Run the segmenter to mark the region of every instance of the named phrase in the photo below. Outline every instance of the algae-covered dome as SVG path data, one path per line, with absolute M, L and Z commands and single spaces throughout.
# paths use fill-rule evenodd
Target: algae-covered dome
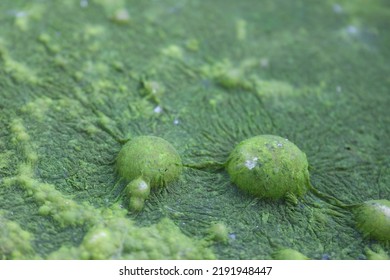
M 379 241 L 390 241 L 390 200 L 371 200 L 365 202 L 357 208 L 356 214 L 356 221 L 358 227 L 366 237 L 369 237 Z
M 160 137 L 150 136 L 139 136 L 131 140 L 124 145 L 120 151 L 117 158 L 117 171 L 120 176 L 128 180 L 134 180 L 140 177 L 149 182 L 150 186 L 152 187 L 162 186 L 178 178 L 182 170 L 182 164 L 180 156 L 174 147 L 168 142 Z
M 298 147 L 288 140 L 278 136 L 270 135 L 261 135 L 250 138 L 239 143 L 231 153 L 228 160 L 227 169 L 232 181 L 241 189 L 249 193 L 258 197 L 276 199 L 284 197 L 287 193 L 291 193 L 300 196 L 304 195 L 309 188 L 309 181 L 308 164 L 306 156 Z

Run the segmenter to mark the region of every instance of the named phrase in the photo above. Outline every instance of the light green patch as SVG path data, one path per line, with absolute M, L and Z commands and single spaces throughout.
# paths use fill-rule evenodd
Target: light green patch
M 293 249 L 287 248 L 283 248 L 285 249 L 279 249 L 273 252 L 272 254 L 272 258 L 276 260 L 308 260 L 309 258 L 300 252 Z
M 83 28 L 84 38 L 87 40 L 101 36 L 105 33 L 105 29 L 103 26 L 99 25 L 94 25 L 88 24 Z
M 22 112 L 27 113 L 34 117 L 35 119 L 39 121 L 43 121 L 46 115 L 46 113 L 52 108 L 50 108 L 53 104 L 54 103 L 52 99 L 48 97 L 44 97 L 42 98 L 38 98 L 35 100 L 28 103 L 21 108 Z
M 85 236 L 80 246 L 75 248 L 62 247 L 57 252 L 53 252 L 48 259 L 125 259 L 129 260 L 134 259 L 200 259 L 215 259 L 215 256 L 211 250 L 206 247 L 207 243 L 185 236 L 175 224 L 171 220 L 166 218 L 154 225 L 147 227 L 138 227 L 130 220 L 123 217 L 116 217 L 105 222 L 90 229 Z
M 165 91 L 165 87 L 159 82 L 150 80 L 142 80 L 141 83 L 142 88 L 141 89 L 141 95 L 147 99 L 152 101 L 155 103 L 159 104 L 162 97 Z
M 33 70 L 29 67 L 23 63 L 17 61 L 10 57 L 10 56 L 4 54 L 0 57 L 1 59 L 4 64 L 4 68 L 5 72 L 13 77 L 16 81 L 21 82 L 25 82 L 29 83 L 34 84 L 38 83 L 39 81 L 38 77 L 34 70 Z
M 281 81 L 273 81 L 256 79 L 254 82 L 254 89 L 255 91 L 260 97 L 280 100 L 280 102 L 283 102 L 283 99 L 287 97 L 291 96 L 296 93 L 296 92 L 293 87 L 289 84 L 285 82 Z
M 33 259 L 35 255 L 31 243 L 33 236 L 28 232 L 22 229 L 18 223 L 9 220 L 4 217 L 3 213 L 0 213 L 0 259 L 4 260 L 25 259 Z
M 164 47 L 161 51 L 161 53 L 165 56 L 169 57 L 170 58 L 179 59 L 183 59 L 183 51 L 181 47 L 176 45 L 170 45 L 166 47 Z
M 20 31 L 25 32 L 29 30 L 30 29 L 31 21 L 36 21 L 40 20 L 43 15 L 46 11 L 45 4 L 35 3 L 30 4 L 30 2 L 24 9 L 16 11 L 15 16 L 14 24 Z
M 197 39 L 191 38 L 186 41 L 186 48 L 189 50 L 194 52 L 199 51 L 200 45 L 199 41 Z
M 115 22 L 119 24 L 128 24 L 131 20 L 131 18 L 127 9 L 123 9 L 123 8 L 116 11 L 115 12 L 112 17 L 112 20 Z
M 386 252 L 381 248 L 380 247 L 372 250 L 370 248 L 366 248 L 365 252 L 368 260 L 390 260 L 390 258 Z
M 238 19 L 237 21 L 236 19 L 236 35 L 238 40 L 240 41 L 244 41 L 246 39 L 247 35 L 247 23 L 246 21 L 242 19 Z

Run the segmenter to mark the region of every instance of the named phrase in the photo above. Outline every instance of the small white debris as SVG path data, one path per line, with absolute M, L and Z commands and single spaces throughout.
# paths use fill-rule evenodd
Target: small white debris
M 264 68 L 270 67 L 269 66 L 269 59 L 267 58 L 264 58 L 260 59 L 260 66 Z
M 16 11 L 15 17 L 20 18 L 28 16 L 26 15 L 28 14 L 24 11 L 18 11 L 17 13 Z
M 334 12 L 338 14 L 342 13 L 343 12 L 343 8 L 338 4 L 334 4 L 332 7 Z
M 346 28 L 346 32 L 351 35 L 355 35 L 358 34 L 359 31 L 357 27 L 352 25 L 350 25 Z
M 336 89 L 337 93 L 341 93 L 342 90 L 341 86 L 337 86 Z
M 158 107 L 157 105 L 154 109 L 154 112 L 158 114 L 162 112 L 163 111 L 162 107 L 158 105 Z
M 128 23 L 130 21 L 130 17 L 129 12 L 125 9 L 121 9 L 116 11 L 112 19 L 118 23 Z
M 175 125 L 177 125 L 181 122 L 177 119 L 174 119 L 173 124 Z
M 283 147 L 283 144 L 282 143 L 278 143 L 277 146 L 278 147 Z
M 87 7 L 89 3 L 88 4 L 88 0 L 82 0 L 80 1 L 80 5 L 82 8 L 86 8 Z
M 236 238 L 236 234 L 232 233 L 230 235 L 229 233 L 229 238 L 233 240 L 237 239 Z

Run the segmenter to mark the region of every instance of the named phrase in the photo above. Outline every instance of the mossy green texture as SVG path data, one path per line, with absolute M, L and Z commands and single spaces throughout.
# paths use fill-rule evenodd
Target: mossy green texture
M 239 188 L 257 197 L 276 199 L 283 198 L 288 193 L 300 196 L 304 195 L 309 188 L 309 181 L 308 162 L 305 154 L 295 145 L 286 139 L 278 136 L 270 135 L 260 135 L 245 140 L 238 144 L 231 153 L 228 160 L 227 169 L 231 179 Z
M 284 249 L 279 249 L 274 252 L 273 251 L 272 257 L 273 259 L 278 260 L 308 260 L 309 258 L 303 254 L 296 250 L 289 248 L 282 248 Z
M 272 0 L 161 1 L 105 0 L 77 1 L 1 0 L 0 58 L 0 206 L 6 225 L 0 229 L 0 240 L 7 240 L 1 258 L 63 258 L 164 258 L 207 257 L 212 250 L 219 259 L 268 259 L 275 246 L 296 249 L 315 259 L 329 258 L 336 259 L 383 258 L 390 255 L 390 243 L 365 238 L 352 221 L 356 207 L 343 207 L 337 200 L 353 206 L 370 199 L 390 199 L 390 159 L 387 152 L 389 142 L 390 34 L 388 30 L 389 6 L 385 0 L 347 0 L 311 1 L 311 5 L 304 5 L 304 1 Z M 221 168 L 238 142 L 261 133 L 286 136 L 305 152 L 310 163 L 310 182 L 314 185 L 304 199 L 287 192 L 285 202 L 259 199 L 240 191 Z M 149 184 L 150 179 L 141 176 L 121 179 L 111 163 L 119 152 L 118 143 L 137 135 L 156 135 L 168 140 L 179 152 L 184 168 L 178 180 L 144 198 L 143 194 L 122 189 L 128 184 L 139 179 Z M 221 221 L 229 231 L 227 243 L 210 238 L 210 225 Z M 176 225 L 164 231 L 156 228 L 166 216 Z M 117 203 L 121 210 L 107 216 L 107 211 Z M 174 250 L 172 240 L 178 240 L 182 250 Z M 9 230 L 9 221 L 19 225 L 18 230 Z M 194 254 L 185 253 L 184 248 L 190 248 Z M 365 254 L 367 246 L 375 253 Z M 374 247 L 377 242 L 385 253 Z M 31 238 L 22 238 L 22 230 Z M 205 248 L 199 238 L 206 238 Z M 160 255 L 151 248 L 161 249 Z M 25 245 L 15 245 L 16 239 Z M 127 240 L 117 243 L 112 239 Z
M 131 220 L 124 218 L 114 218 L 89 230 L 79 247 L 63 247 L 49 256 L 50 259 L 149 259 L 216 259 L 211 249 L 207 248 L 207 242 L 188 237 L 182 233 L 172 220 L 165 218 L 158 223 L 148 227 L 137 227 Z
M 120 176 L 128 180 L 133 180 L 141 177 L 150 184 L 151 188 L 163 186 L 172 181 L 176 180 L 182 172 L 182 162 L 180 156 L 174 147 L 167 141 L 159 137 L 153 136 L 139 136 L 131 140 L 124 145 L 120 151 L 117 158 L 117 171 Z
M 390 200 L 371 200 L 366 202 L 365 202 L 357 208 L 355 215 L 356 215 L 356 222 L 358 227 L 365 237 L 368 237 L 379 241 L 390 242 Z

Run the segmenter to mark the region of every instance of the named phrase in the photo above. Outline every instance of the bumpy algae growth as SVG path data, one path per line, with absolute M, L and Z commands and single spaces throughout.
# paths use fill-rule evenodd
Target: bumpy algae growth
M 33 249 L 31 245 L 31 241 L 33 237 L 30 233 L 22 229 L 16 222 L 10 221 L 3 217 L 0 212 L 0 259 L 28 259 L 33 257 L 34 253 Z
M 213 223 L 210 227 L 208 231 L 208 237 L 212 240 L 216 242 L 227 243 L 229 237 L 229 233 L 228 229 L 225 224 L 221 222 L 216 222 L 218 223 Z
M 198 240 L 185 236 L 175 224 L 171 220 L 166 218 L 154 225 L 147 227 L 138 227 L 134 225 L 132 221 L 125 218 L 116 218 L 90 229 L 84 238 L 80 246 L 71 248 L 63 247 L 50 255 L 49 259 L 149 259 L 215 259 L 215 256 L 204 241 Z
M 272 257 L 273 259 L 278 260 L 308 260 L 309 258 L 300 252 L 293 249 L 287 248 L 283 248 L 285 249 L 279 249 L 274 252 L 273 251 Z
M 371 200 L 364 203 L 357 207 L 355 211 L 357 226 L 363 234 L 364 236 L 380 241 L 390 242 L 390 200 Z
M 162 186 L 178 178 L 182 170 L 182 164 L 180 156 L 172 145 L 162 138 L 153 136 L 140 136 L 131 140 L 124 145 L 118 155 L 117 162 L 117 170 L 119 175 L 123 178 L 129 180 L 133 180 L 141 177 L 150 184 L 151 188 Z
M 300 196 L 304 195 L 309 188 L 309 181 L 308 164 L 306 156 L 298 147 L 286 139 L 272 135 L 260 135 L 243 141 L 237 145 L 230 155 L 227 164 L 227 169 L 232 181 L 241 189 L 249 193 L 258 197 L 275 199 L 282 198 L 288 193 Z

